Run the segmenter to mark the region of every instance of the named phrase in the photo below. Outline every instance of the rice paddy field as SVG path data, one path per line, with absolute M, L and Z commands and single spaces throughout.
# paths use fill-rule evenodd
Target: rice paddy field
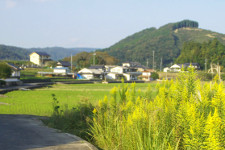
M 52 104 L 53 100 L 52 94 L 55 94 L 55 96 L 59 102 L 59 105 L 70 108 L 76 107 L 77 103 L 83 102 L 87 103 L 89 102 L 96 106 L 98 100 L 105 98 L 103 97 L 109 95 L 112 88 L 120 86 L 122 85 L 117 83 L 115 84 L 56 84 L 49 87 L 38 89 L 26 91 L 13 91 L 8 93 L 4 95 L 0 95 L 0 114 L 25 114 L 43 116 L 49 116 L 52 114 L 53 108 Z M 156 82 L 151 83 L 140 83 L 136 84 L 136 89 L 140 95 L 144 93 L 149 85 L 155 86 Z M 132 84 L 128 84 L 129 86 Z

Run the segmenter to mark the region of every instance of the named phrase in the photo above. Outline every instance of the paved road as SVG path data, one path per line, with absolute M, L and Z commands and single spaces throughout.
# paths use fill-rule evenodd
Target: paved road
M 38 150 L 65 150 L 63 149 L 70 150 L 97 150 L 94 146 L 78 137 L 69 134 L 58 132 L 60 131 L 44 126 L 43 124 L 38 118 L 34 116 L 18 115 L 0 115 L 0 150 L 23 150 L 27 149 Z

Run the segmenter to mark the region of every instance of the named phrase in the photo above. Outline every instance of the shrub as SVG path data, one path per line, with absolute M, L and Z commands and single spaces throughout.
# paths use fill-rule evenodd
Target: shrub
M 5 85 L 7 83 L 3 80 L 0 80 L 0 87 Z
M 10 67 L 6 64 L 4 63 L 0 63 L 0 78 L 3 78 L 4 79 L 11 76 L 12 71 Z
M 53 113 L 49 119 L 45 120 L 43 120 L 45 124 L 46 124 L 51 127 L 62 130 L 62 131 L 71 133 L 76 135 L 82 138 L 86 139 L 90 139 L 90 135 L 88 133 L 90 118 L 92 118 L 92 111 L 94 107 L 93 108 L 92 104 L 86 101 L 80 102 L 77 106 L 72 108 L 73 109 L 69 109 L 67 105 L 62 106 L 56 97 L 55 94 L 52 94 L 53 100 L 52 104 L 53 108 Z
M 159 79 L 159 74 L 156 72 L 152 72 L 151 74 L 151 78 L 155 79 L 153 80 Z

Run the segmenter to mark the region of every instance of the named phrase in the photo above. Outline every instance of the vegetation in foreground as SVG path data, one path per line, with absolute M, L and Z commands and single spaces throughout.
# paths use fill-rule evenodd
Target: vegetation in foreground
M 135 90 L 135 83 L 130 89 L 125 85 L 121 88 L 114 88 L 111 92 L 112 96 L 104 98 L 93 111 L 94 117 L 91 127 L 91 133 L 96 143 L 100 148 L 105 149 L 135 150 L 139 149 L 143 150 L 162 149 L 225 149 L 225 131 L 224 127 L 225 123 L 225 115 L 224 111 L 225 107 L 225 94 L 223 84 L 216 81 L 208 83 L 202 85 L 196 78 L 196 74 L 192 69 L 187 73 L 184 72 L 179 75 L 179 79 L 172 81 L 165 81 L 163 85 L 158 86 L 158 95 L 154 98 L 146 96 L 137 96 Z M 149 92 L 152 92 L 149 87 Z

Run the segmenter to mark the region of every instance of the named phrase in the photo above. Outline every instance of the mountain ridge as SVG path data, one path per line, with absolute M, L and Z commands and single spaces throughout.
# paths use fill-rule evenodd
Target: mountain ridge
M 188 20 L 184 20 L 179 22 L 173 23 L 169 23 L 158 28 L 153 27 L 145 29 L 141 31 L 135 33 L 119 41 L 113 45 L 105 49 L 101 50 L 107 52 L 112 56 L 113 56 L 121 61 L 121 62 L 126 61 L 136 61 L 141 63 L 145 65 L 148 59 L 150 66 L 148 67 L 152 67 L 153 61 L 151 61 L 153 57 L 153 50 L 155 53 L 155 62 L 157 63 L 153 65 L 159 68 L 161 57 L 165 66 L 173 62 L 180 54 L 180 52 L 184 43 L 189 41 L 193 41 L 202 43 L 203 42 L 207 42 L 212 39 L 217 38 L 221 43 L 225 44 L 225 35 L 223 34 L 204 29 L 198 28 L 198 23 L 195 21 Z
M 10 46 L 2 44 L 0 44 L 0 60 L 29 60 L 29 54 L 35 51 L 43 51 L 47 53 L 51 56 L 51 59 L 55 60 L 59 60 L 69 56 L 72 55 L 70 54 L 74 55 L 76 54 L 84 51 L 89 52 L 93 51 L 99 48 L 91 48 L 79 47 L 73 48 L 55 47 L 36 48 L 23 48 L 15 46 Z

